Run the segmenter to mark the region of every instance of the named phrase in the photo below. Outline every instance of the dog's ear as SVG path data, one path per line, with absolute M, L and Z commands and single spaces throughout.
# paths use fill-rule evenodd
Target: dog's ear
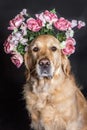
M 65 75 L 68 76 L 70 75 L 71 69 L 70 63 L 68 57 L 62 54 L 62 69 Z
M 26 67 L 26 73 L 25 71 L 26 80 L 28 81 L 30 78 L 30 71 L 32 64 L 31 58 L 28 52 L 26 52 L 24 56 L 24 63 Z
M 28 70 L 30 70 L 32 65 L 32 61 L 30 56 L 28 52 L 26 52 L 24 56 L 24 62 L 27 69 Z

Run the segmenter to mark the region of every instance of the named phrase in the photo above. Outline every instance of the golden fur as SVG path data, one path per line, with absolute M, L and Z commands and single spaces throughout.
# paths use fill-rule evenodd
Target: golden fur
M 36 130 L 87 130 L 87 103 L 85 99 L 75 82 L 74 77 L 71 73 L 70 63 L 69 62 L 68 58 L 64 55 L 62 53 L 59 45 L 59 41 L 54 37 L 50 35 L 41 35 L 35 39 L 30 45 L 28 51 L 25 55 L 25 64 L 27 69 L 26 74 L 26 83 L 24 87 L 24 95 L 26 102 L 26 106 L 28 111 L 31 116 L 32 122 L 31 126 Z M 39 61 L 44 58 L 46 58 L 49 60 L 50 64 L 50 68 L 49 77 L 47 73 L 46 76 L 42 75 L 40 71 L 41 71 L 39 66 L 38 68 Z

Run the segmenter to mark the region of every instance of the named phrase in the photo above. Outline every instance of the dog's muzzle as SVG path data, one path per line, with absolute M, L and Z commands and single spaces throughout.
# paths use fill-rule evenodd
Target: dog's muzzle
M 51 68 L 52 70 L 50 60 L 46 58 L 43 58 L 39 60 L 38 65 L 39 72 L 38 73 L 40 77 L 52 77 L 52 75 Z

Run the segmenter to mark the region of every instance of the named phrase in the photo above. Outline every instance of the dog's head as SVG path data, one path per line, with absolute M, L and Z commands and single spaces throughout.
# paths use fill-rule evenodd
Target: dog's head
M 70 71 L 70 67 L 68 59 L 65 55 L 63 55 L 60 48 L 60 44 L 58 40 L 53 36 L 49 35 L 41 35 L 39 36 L 34 40 L 32 42 L 29 46 L 28 51 L 25 55 L 25 64 L 28 71 L 29 74 L 30 72 L 30 75 L 35 74 L 40 78 L 44 78 L 44 77 L 48 78 L 52 78 L 56 72 L 59 72 L 57 71 L 62 70 L 62 72 L 63 72 L 67 75 L 68 75 Z

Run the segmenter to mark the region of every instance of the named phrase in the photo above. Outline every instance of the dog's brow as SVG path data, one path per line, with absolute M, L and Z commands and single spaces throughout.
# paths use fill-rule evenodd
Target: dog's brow
M 31 45 L 31 49 L 34 49 L 32 48 L 39 46 L 35 43 Z
M 35 46 L 41 46 L 42 42 L 38 41 L 35 41 L 32 46 L 34 47 Z

